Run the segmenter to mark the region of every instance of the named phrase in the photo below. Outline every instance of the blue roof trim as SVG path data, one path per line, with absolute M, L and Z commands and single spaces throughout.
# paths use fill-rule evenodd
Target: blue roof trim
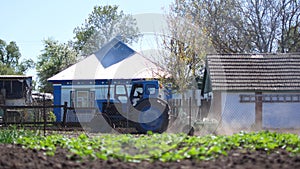
M 132 81 L 147 80 L 145 79 L 112 79 L 105 79 L 103 80 L 62 80 L 50 81 L 54 84 L 60 84 L 64 86 L 79 85 L 108 85 L 110 81 L 113 84 L 131 84 Z
M 124 43 L 116 38 L 113 38 L 111 41 L 106 44 L 99 50 L 95 53 L 96 56 L 100 61 L 104 68 L 106 68 L 119 62 L 131 56 L 136 53 L 134 50 L 129 47 Z

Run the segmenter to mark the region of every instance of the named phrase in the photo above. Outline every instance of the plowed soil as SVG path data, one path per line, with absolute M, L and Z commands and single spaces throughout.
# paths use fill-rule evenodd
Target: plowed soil
M 67 151 L 59 148 L 54 156 L 47 156 L 41 151 L 25 149 L 16 145 L 4 144 L 0 144 L 0 168 L 5 169 L 19 168 L 34 169 L 54 168 L 55 169 L 75 169 L 73 168 L 84 169 L 92 168 L 99 169 L 119 169 L 123 168 L 128 169 L 136 168 L 151 169 L 167 168 L 176 169 L 205 168 L 213 168 L 217 169 L 222 168 L 258 169 L 263 168 L 281 169 L 286 168 L 300 168 L 300 156 L 292 156 L 288 153 L 282 150 L 279 150 L 271 153 L 267 153 L 264 151 L 258 151 L 250 152 L 237 150 L 229 152 L 228 156 L 220 156 L 218 159 L 210 161 L 186 160 L 175 162 L 170 162 L 164 163 L 159 161 L 153 162 L 144 161 L 139 163 L 134 163 L 124 162 L 120 160 L 91 160 L 87 159 L 83 160 L 79 160 L 75 158 L 67 158 Z

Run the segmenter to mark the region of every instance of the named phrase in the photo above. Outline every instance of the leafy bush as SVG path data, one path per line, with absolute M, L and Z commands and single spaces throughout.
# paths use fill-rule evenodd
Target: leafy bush
M 47 114 L 47 122 L 55 122 L 56 121 L 56 117 L 55 114 L 51 111 L 50 110 Z

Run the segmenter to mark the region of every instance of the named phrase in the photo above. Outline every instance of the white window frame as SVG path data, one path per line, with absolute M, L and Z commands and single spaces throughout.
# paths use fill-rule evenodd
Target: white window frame
M 70 101 L 71 107 L 94 107 L 95 105 L 95 91 L 84 90 L 84 89 L 81 90 L 77 89 L 79 90 L 74 90 L 70 91 Z M 83 94 L 84 93 L 86 94 Z M 79 97 L 80 96 L 82 97 Z

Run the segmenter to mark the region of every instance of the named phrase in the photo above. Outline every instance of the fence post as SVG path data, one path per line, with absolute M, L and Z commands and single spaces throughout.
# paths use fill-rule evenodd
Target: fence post
M 43 94 L 43 112 L 44 126 L 44 136 L 46 136 L 46 126 L 47 120 L 46 115 L 46 111 L 45 98 L 45 94 Z
M 263 113 L 262 109 L 263 107 L 262 103 L 263 105 L 262 100 L 262 92 L 256 92 L 255 95 L 255 129 L 261 130 L 262 128 L 262 111 Z
M 189 126 L 190 130 L 192 126 L 191 121 L 192 116 L 191 118 L 191 116 L 192 112 L 191 114 L 192 108 L 192 103 L 191 105 L 192 100 L 190 96 L 189 100 L 189 104 L 188 102 L 189 106 Z
M 64 101 L 63 114 L 63 127 L 66 127 L 66 122 L 67 108 L 67 104 L 69 103 L 65 102 Z
M 7 109 L 5 108 L 3 108 L 3 118 L 2 119 L 4 123 L 4 126 L 7 127 Z

